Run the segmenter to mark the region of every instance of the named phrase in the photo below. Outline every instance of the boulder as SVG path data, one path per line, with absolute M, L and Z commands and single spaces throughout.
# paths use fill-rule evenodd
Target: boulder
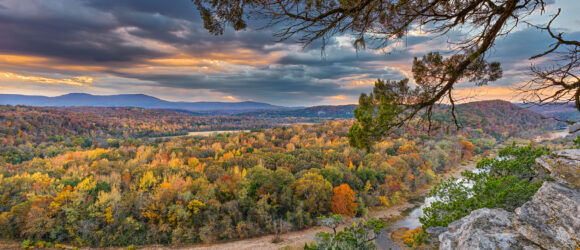
M 569 133 L 572 134 L 579 132 L 580 132 L 580 122 L 578 122 L 570 126 L 569 127 Z
M 532 242 L 527 239 L 514 230 L 514 225 L 513 221 L 515 217 L 513 213 L 510 213 L 502 209 L 494 209 L 483 208 L 474 211 L 469 215 L 448 225 L 449 230 L 443 233 L 439 237 L 440 245 L 440 249 L 534 249 L 541 249 Z
M 577 122 L 569 127 L 569 135 L 566 137 L 573 139 L 578 138 L 576 137 L 580 136 L 580 122 Z
M 444 227 L 438 226 L 437 227 L 433 227 L 427 228 L 425 232 L 430 235 L 430 237 L 435 241 L 431 242 L 434 243 L 437 245 L 439 244 L 439 240 L 438 242 L 439 237 L 442 233 L 446 232 L 450 229 L 448 227 Z
M 440 249 L 578 249 L 580 245 L 580 239 L 577 235 L 580 231 L 580 191 L 555 182 L 545 182 L 532 199 L 519 208 L 514 213 L 501 209 L 494 209 L 484 208 L 473 211 L 467 216 L 450 224 L 447 229 L 437 229 L 436 232 L 442 232 L 438 237 Z
M 577 189 L 573 189 L 558 183 L 550 182 L 545 182 L 531 200 L 515 210 L 517 221 L 515 228 L 519 234 L 538 245 L 550 249 L 578 249 L 580 245 L 580 205 L 580 191 Z
M 552 178 L 553 178 L 558 182 L 565 184 L 572 188 L 580 188 L 580 149 L 567 149 L 563 150 L 555 151 L 549 154 L 536 159 L 536 163 L 548 172 Z
M 556 151 L 536 159 L 536 163 L 548 172 L 556 182 L 546 181 L 531 199 L 513 212 L 509 212 L 505 210 L 484 208 L 473 211 L 467 216 L 450 224 L 445 228 L 440 227 L 426 230 L 432 235 L 438 238 L 440 249 L 580 249 L 580 149 L 569 149 Z

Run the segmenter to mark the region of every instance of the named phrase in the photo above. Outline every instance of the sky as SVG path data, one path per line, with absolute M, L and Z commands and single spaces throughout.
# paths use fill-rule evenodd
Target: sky
M 255 101 L 288 106 L 302 106 L 357 103 L 360 93 L 371 91 L 376 78 L 395 80 L 411 77 L 411 60 L 434 50 L 449 54 L 451 47 L 447 42 L 450 37 L 438 37 L 416 32 L 382 50 L 371 49 L 356 51 L 353 46 L 353 39 L 347 36 L 337 36 L 329 41 L 322 57 L 320 42 L 305 48 L 294 41 L 277 42 L 273 35 L 274 28 L 259 29 L 258 25 L 252 25 L 244 31 L 235 32 L 229 27 L 222 36 L 211 35 L 205 30 L 195 6 L 188 0 L 0 0 L 0 93 L 53 96 L 71 93 L 87 93 L 100 95 L 121 94 L 146 94 L 172 101 Z M 505 77 L 484 87 L 475 87 L 467 83 L 459 85 L 455 93 L 475 100 L 498 99 L 519 101 L 514 87 L 530 79 L 528 58 L 545 50 L 552 42 L 548 35 L 522 24 L 509 35 L 498 40 L 488 59 L 502 63 Z M 531 23 L 544 24 L 559 6 L 563 11 L 554 26 L 570 37 L 579 39 L 580 32 L 580 0 L 556 0 L 543 14 L 530 17 Z

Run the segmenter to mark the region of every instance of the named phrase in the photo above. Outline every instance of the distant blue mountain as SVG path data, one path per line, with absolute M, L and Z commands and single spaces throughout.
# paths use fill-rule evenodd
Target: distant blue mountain
M 191 111 L 228 111 L 236 113 L 263 110 L 279 110 L 286 109 L 286 107 L 272 105 L 265 103 L 246 101 L 247 102 L 173 102 L 167 101 L 154 97 L 142 94 L 103 95 L 94 95 L 82 93 L 73 93 L 54 97 L 20 95 L 4 94 L 0 94 L 0 104 L 5 105 L 51 106 L 55 107 L 82 106 L 113 107 L 126 107 L 124 106 L 134 107 L 164 109 L 173 109 Z

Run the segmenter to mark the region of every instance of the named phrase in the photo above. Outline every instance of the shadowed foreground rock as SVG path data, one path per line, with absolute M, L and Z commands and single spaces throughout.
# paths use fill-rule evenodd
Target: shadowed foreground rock
M 580 168 L 580 149 L 558 151 L 538 160 L 538 164 L 546 169 L 554 179 L 563 183 L 553 182 L 545 182 L 531 200 L 515 210 L 515 214 L 501 209 L 490 209 L 486 208 L 475 210 L 469 215 L 452 223 L 446 228 L 439 227 L 426 230 L 440 240 L 440 249 L 580 249 L 580 191 L 578 187 L 578 172 Z

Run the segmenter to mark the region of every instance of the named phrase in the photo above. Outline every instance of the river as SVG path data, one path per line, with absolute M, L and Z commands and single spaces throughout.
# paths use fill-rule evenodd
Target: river
M 433 202 L 437 200 L 435 197 L 426 197 L 423 202 L 415 208 L 406 216 L 398 220 L 392 224 L 385 230 L 381 234 L 376 240 L 376 243 L 379 249 L 390 249 L 395 250 L 400 248 L 392 239 L 391 235 L 395 230 L 403 228 L 412 229 L 422 226 L 422 225 L 418 219 L 424 215 L 423 209 L 428 206 Z M 563 130 L 559 130 L 550 132 L 541 136 L 537 136 L 534 140 L 537 142 L 544 140 L 551 140 L 564 137 L 568 135 L 568 129 Z M 472 163 L 462 170 L 473 171 L 477 171 L 475 168 L 475 163 Z M 461 176 L 456 173 L 450 175 L 457 178 L 461 178 Z
M 185 135 L 166 136 L 154 137 L 150 137 L 149 140 L 164 139 L 169 139 L 178 137 L 191 136 L 207 137 L 213 135 L 230 133 L 231 134 L 245 132 L 250 132 L 250 130 L 216 130 L 214 131 L 199 131 L 189 132 Z
M 221 242 L 209 244 L 200 244 L 180 246 L 163 246 L 157 245 L 144 247 L 143 249 L 210 249 L 241 250 L 276 249 L 287 247 L 299 249 L 306 243 L 314 241 L 316 233 L 320 231 L 325 231 L 330 232 L 328 228 L 314 227 L 297 231 L 289 232 L 282 234 L 283 241 L 279 243 L 272 242 L 273 235 L 269 235 L 226 242 Z M 401 248 L 391 239 L 391 233 L 397 229 L 404 228 L 412 229 L 421 226 L 419 219 L 423 214 L 422 209 L 437 199 L 428 196 L 421 204 L 413 204 L 406 202 L 387 208 L 371 211 L 370 216 L 378 219 L 398 217 L 406 210 L 412 209 L 410 213 L 402 218 L 397 220 L 379 235 L 375 241 L 376 244 L 379 249 L 390 249 L 395 250 Z M 460 166 L 453 171 L 445 174 L 440 179 L 447 179 L 450 177 L 461 178 L 460 173 L 464 171 L 473 171 L 475 168 L 475 161 L 463 166 Z M 235 130 L 231 131 L 218 131 L 196 132 L 192 135 L 208 136 L 212 133 L 221 132 L 228 132 L 232 133 L 239 132 L 243 132 L 243 130 Z M 552 138 L 558 138 L 566 135 L 568 131 L 555 131 L 548 134 Z M 418 193 L 425 195 L 430 191 L 426 188 Z M 344 229 L 341 226 L 340 230 Z
M 413 209 L 404 217 L 395 221 L 395 222 L 391 224 L 379 235 L 375 241 L 376 244 L 379 249 L 389 249 L 396 250 L 401 248 L 394 242 L 391 236 L 392 233 L 398 229 L 404 228 L 409 229 L 413 229 L 422 226 L 419 220 L 419 218 L 423 216 L 423 209 L 428 206 L 433 202 L 436 201 L 436 197 L 426 197 L 422 203 L 415 205 Z M 445 174 L 442 179 L 444 180 L 450 178 L 450 177 L 461 178 L 461 172 L 466 171 L 478 171 L 475 168 L 476 162 L 472 162 L 462 167 L 451 173 Z M 430 189 L 423 191 L 426 195 Z

